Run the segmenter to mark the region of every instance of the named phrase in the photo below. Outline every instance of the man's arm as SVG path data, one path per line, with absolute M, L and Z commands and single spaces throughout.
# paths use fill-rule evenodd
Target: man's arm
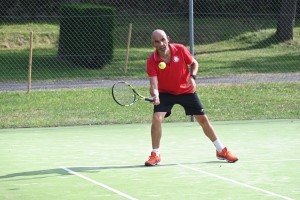
M 191 75 L 188 81 L 187 86 L 190 84 L 192 84 L 191 92 L 193 93 L 196 92 L 196 83 L 194 78 L 196 75 L 198 71 L 198 63 L 193 57 L 193 61 L 191 65 L 190 66 L 190 75 Z M 193 74 L 194 76 L 194 77 L 192 76 Z
M 193 61 L 191 65 L 190 66 L 190 74 L 192 75 L 196 75 L 198 71 L 199 65 L 197 61 L 193 58 Z
M 159 98 L 158 83 L 157 77 L 151 77 L 149 78 L 150 84 L 150 94 L 153 98 L 154 100 L 153 104 L 156 105 L 158 105 L 160 103 Z

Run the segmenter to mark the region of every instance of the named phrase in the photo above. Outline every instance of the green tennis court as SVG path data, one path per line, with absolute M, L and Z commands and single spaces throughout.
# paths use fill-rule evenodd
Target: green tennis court
M 0 199 L 45 200 L 52 199 L 105 199 L 113 200 L 132 199 L 215 199 L 219 200 L 226 199 L 300 199 L 300 150 L 299 145 L 300 119 L 289 120 L 236 121 L 212 122 L 215 129 L 223 144 L 227 146 L 229 150 L 239 157 L 239 161 L 235 163 L 229 163 L 215 159 L 215 147 L 202 132 L 201 128 L 196 122 L 176 123 L 164 123 L 160 152 L 162 156 L 162 165 L 148 168 L 143 165 L 150 154 L 151 149 L 150 134 L 150 124 L 103 125 L 98 126 L 4 129 L 0 129 Z

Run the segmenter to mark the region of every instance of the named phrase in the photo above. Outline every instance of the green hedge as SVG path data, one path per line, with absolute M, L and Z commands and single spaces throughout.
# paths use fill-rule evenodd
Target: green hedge
M 61 10 L 60 31 L 59 45 L 58 54 L 60 58 L 73 64 L 89 68 L 101 68 L 112 60 L 113 56 L 114 37 L 115 19 L 115 8 L 109 7 L 86 4 L 67 4 L 62 6 Z

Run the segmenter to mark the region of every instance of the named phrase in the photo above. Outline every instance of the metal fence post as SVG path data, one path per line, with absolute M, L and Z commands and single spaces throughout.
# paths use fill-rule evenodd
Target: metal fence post
M 193 0 L 189 0 L 189 34 L 190 48 L 190 52 L 194 57 L 194 30 L 193 13 Z M 194 122 L 194 117 L 192 114 L 191 117 L 190 121 L 193 122 Z

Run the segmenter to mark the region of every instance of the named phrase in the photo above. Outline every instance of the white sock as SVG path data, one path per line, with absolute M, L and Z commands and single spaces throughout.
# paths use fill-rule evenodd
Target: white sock
M 155 148 L 157 149 L 152 149 L 152 152 L 155 152 L 158 157 L 159 153 L 159 148 Z
M 221 153 L 224 147 L 219 139 L 218 139 L 213 142 L 213 143 L 219 153 Z

